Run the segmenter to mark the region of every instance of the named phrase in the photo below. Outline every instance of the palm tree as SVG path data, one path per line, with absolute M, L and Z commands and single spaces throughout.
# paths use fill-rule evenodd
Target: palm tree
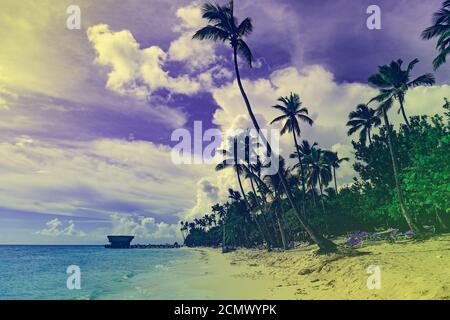
M 235 170 L 241 192 L 243 198 L 249 214 L 251 218 L 256 224 L 261 237 L 264 242 L 268 243 L 266 239 L 265 235 L 256 216 L 251 215 L 251 205 L 249 200 L 244 190 L 241 178 L 241 173 L 245 174 L 248 170 L 245 163 L 249 164 L 251 156 L 250 153 L 253 152 L 249 134 L 243 133 L 234 137 L 230 138 L 230 150 L 220 150 L 225 158 L 223 161 L 216 166 L 216 170 L 220 171 L 225 169 L 231 167 Z M 254 189 L 252 180 L 251 179 L 251 184 Z M 240 158 L 244 155 L 244 159 Z
M 248 207 L 248 200 L 244 191 L 241 178 L 241 173 L 244 172 L 244 166 L 241 159 L 240 155 L 242 154 L 241 151 L 245 147 L 240 140 L 238 136 L 229 138 L 229 150 L 219 150 L 225 158 L 225 159 L 215 167 L 216 171 L 221 171 L 228 168 L 233 168 L 236 174 L 240 190 L 243 198 Z
M 376 116 L 376 111 L 365 104 L 359 104 L 356 109 L 356 111 L 352 111 L 349 115 L 349 121 L 347 122 L 347 126 L 351 127 L 348 132 L 348 136 L 350 136 L 359 130 L 360 132 L 359 139 L 361 143 L 365 144 L 368 138 L 370 144 L 372 143 L 371 136 L 371 131 L 372 127 L 378 127 L 381 123 L 380 118 Z
M 214 4 L 208 3 L 203 6 L 202 11 L 204 19 L 208 20 L 209 24 L 196 32 L 193 37 L 194 39 L 205 40 L 210 40 L 218 42 L 229 42 L 233 50 L 234 66 L 238 85 L 249 115 L 256 130 L 267 149 L 267 154 L 272 156 L 272 158 L 276 158 L 270 145 L 261 130 L 257 121 L 242 83 L 238 63 L 238 53 L 243 57 L 251 68 L 253 57 L 250 49 L 243 38 L 251 33 L 253 29 L 251 20 L 248 16 L 239 25 L 234 13 L 234 8 L 233 1 L 229 1 L 228 5 L 222 6 Z M 319 247 L 321 252 L 332 252 L 337 250 L 337 246 L 331 241 L 325 238 L 314 230 L 301 218 L 290 188 L 282 174 L 279 174 L 284 190 L 295 213 L 301 225 L 307 232 L 311 238 Z
M 299 145 L 297 141 L 297 136 L 300 137 L 301 133 L 300 125 L 298 119 L 312 126 L 313 120 L 308 115 L 308 110 L 306 107 L 302 107 L 302 103 L 298 94 L 294 94 L 291 92 L 289 97 L 281 97 L 277 100 L 282 104 L 278 104 L 272 107 L 281 111 L 282 115 L 275 118 L 271 123 L 272 124 L 277 122 L 284 121 L 284 123 L 281 132 L 281 136 L 287 132 L 292 132 L 294 142 L 298 157 L 298 162 L 300 166 L 302 185 L 302 200 L 303 216 L 306 215 L 305 201 L 306 197 L 305 174 L 299 149 Z
M 308 184 L 310 188 L 314 188 L 318 184 L 321 198 L 322 209 L 325 216 L 325 206 L 323 196 L 323 190 L 330 182 L 332 178 L 331 168 L 326 159 L 324 155 L 324 151 L 319 148 L 313 148 L 310 155 L 305 158 L 305 162 L 308 168 Z
M 445 0 L 442 7 L 438 12 L 434 13 L 433 18 L 433 26 L 426 29 L 422 32 L 422 38 L 425 40 L 429 40 L 433 38 L 438 38 L 436 48 L 439 52 L 439 55 L 434 59 L 433 64 L 435 70 L 437 69 L 446 62 L 446 58 L 450 53 L 450 0 Z
M 222 223 L 222 252 L 225 252 L 226 250 L 226 243 L 225 245 L 226 239 L 226 223 L 225 225 L 226 212 L 225 207 L 217 203 L 213 206 L 212 207 L 212 211 L 215 213 L 219 216 L 219 221 L 223 222 Z
M 337 152 L 328 151 L 324 151 L 324 154 L 325 160 L 333 169 L 333 175 L 335 187 L 335 190 L 336 194 L 338 193 L 337 184 L 336 169 L 340 168 L 341 163 L 350 161 L 348 157 L 339 158 Z
M 279 212 L 281 208 L 281 198 L 280 194 L 281 184 L 281 180 L 278 174 L 268 175 L 264 176 L 263 180 L 266 186 L 273 196 L 273 200 L 269 207 L 274 208 L 276 221 L 282 241 L 282 245 L 283 249 L 287 249 L 287 241 L 286 234 L 284 228 L 282 224 L 282 218 Z M 285 163 L 284 159 L 280 157 L 279 164 L 279 171 L 284 175 L 286 171 L 285 167 Z
M 375 97 L 370 101 L 376 101 L 381 102 L 377 110 L 377 113 L 382 115 L 384 120 L 385 127 L 387 131 L 388 146 L 389 148 L 391 159 L 395 184 L 401 212 L 409 226 L 418 236 L 422 236 L 422 228 L 414 222 L 413 218 L 408 211 L 405 203 L 404 196 L 401 186 L 399 178 L 399 174 L 397 160 L 395 154 L 394 147 L 392 139 L 392 128 L 389 122 L 388 115 L 388 111 L 392 106 L 394 101 L 394 97 L 391 97 L 384 101 L 384 96 L 382 93 L 381 96 Z
M 399 102 L 400 106 L 399 112 L 401 112 L 407 126 L 409 127 L 409 122 L 405 112 L 404 106 L 405 96 L 409 88 L 419 86 L 432 85 L 435 83 L 435 79 L 433 75 L 428 73 L 420 76 L 412 81 L 410 80 L 411 72 L 419 60 L 415 59 L 411 62 L 409 64 L 406 70 L 402 70 L 403 61 L 400 59 L 393 61 L 388 65 L 379 66 L 379 72 L 371 76 L 368 81 L 380 89 L 380 94 L 377 100 L 380 101 L 386 101 L 390 99 L 396 100 Z

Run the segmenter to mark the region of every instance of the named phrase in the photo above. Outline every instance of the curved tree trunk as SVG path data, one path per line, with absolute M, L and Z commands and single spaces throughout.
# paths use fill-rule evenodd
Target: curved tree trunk
M 395 157 L 392 140 L 391 133 L 391 129 L 386 110 L 383 107 L 383 117 L 385 124 L 387 132 L 388 144 L 392 163 L 394 178 L 396 186 L 397 195 L 399 200 L 401 212 L 410 228 L 418 235 L 421 236 L 422 234 L 422 228 L 416 224 L 411 216 L 407 210 L 404 200 L 403 192 L 401 188 L 400 182 L 398 176 L 398 170 L 397 161 Z
M 372 144 L 371 134 L 371 130 L 369 126 L 368 131 L 369 144 Z
M 302 183 L 302 210 L 303 218 L 307 219 L 306 218 L 306 193 L 305 180 L 305 176 L 304 169 L 299 150 L 299 148 L 295 131 L 294 129 L 293 132 L 294 141 L 298 157 L 300 167 Z
M 407 117 L 405 112 L 404 105 L 403 101 L 401 100 L 399 101 L 400 105 L 400 109 L 406 125 L 409 129 L 410 125 Z
M 336 173 L 336 168 L 337 167 L 333 166 L 333 174 L 335 187 L 336 195 L 338 194 L 337 182 Z
M 309 235 L 314 242 L 319 246 L 320 252 L 337 252 L 337 245 L 333 242 L 327 239 L 318 233 L 309 226 L 306 222 L 301 219 L 300 213 L 295 203 L 293 196 L 286 180 L 283 174 L 279 170 L 278 174 L 282 183 L 285 192 L 287 196 L 291 206 L 294 211 L 297 218 L 302 226 Z M 270 145 L 262 132 L 254 114 L 247 96 L 244 89 L 241 81 L 237 59 L 237 47 L 234 45 L 233 50 L 235 71 L 238 84 L 240 91 L 242 95 L 248 112 L 254 126 L 257 131 L 259 136 L 267 148 L 268 153 L 271 157 L 273 151 Z

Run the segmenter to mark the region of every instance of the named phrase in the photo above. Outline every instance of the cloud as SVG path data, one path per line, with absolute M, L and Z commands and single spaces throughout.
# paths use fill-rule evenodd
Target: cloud
M 368 102 L 371 98 L 377 94 L 377 90 L 365 84 L 359 83 L 338 83 L 331 72 L 319 65 L 312 65 L 299 70 L 293 67 L 287 67 L 273 72 L 268 77 L 252 80 L 244 79 L 244 85 L 257 118 L 263 128 L 281 128 L 279 124 L 270 125 L 271 120 L 279 115 L 277 110 L 270 107 L 275 104 L 278 97 L 287 95 L 291 92 L 299 93 L 304 106 L 308 108 L 310 115 L 314 120 L 314 125 L 310 127 L 301 123 L 302 139 L 318 142 L 321 147 L 339 151 L 340 157 L 348 157 L 353 158 L 353 151 L 350 144 L 351 138 L 347 136 L 348 129 L 346 125 L 348 114 L 360 103 Z M 223 130 L 252 128 L 247 112 L 236 82 L 233 82 L 212 90 L 213 98 L 220 107 L 214 114 L 213 122 Z M 445 85 L 430 87 L 418 87 L 410 90 L 406 97 L 406 110 L 409 115 L 420 114 L 426 114 L 430 115 L 442 112 L 443 98 L 450 95 L 450 86 Z M 337 174 L 341 183 L 350 182 L 355 173 L 352 169 L 351 162 L 343 165 Z M 280 153 L 286 158 L 293 150 L 293 139 L 291 135 L 284 135 L 280 141 Z M 393 123 L 398 125 L 402 120 L 395 107 L 390 113 L 390 117 Z
M 180 21 L 175 27 L 173 31 L 181 33 L 179 38 L 171 42 L 168 52 L 170 59 L 176 61 L 183 61 L 187 63 L 190 70 L 192 71 L 204 68 L 209 66 L 218 60 L 218 58 L 215 53 L 215 44 L 211 41 L 200 41 L 192 39 L 192 34 L 205 25 L 205 21 L 202 18 L 201 8 L 197 5 L 193 4 L 188 6 L 179 8 L 176 13 L 176 14 Z
M 154 218 L 150 217 L 139 216 L 135 217 L 117 214 L 113 214 L 111 217 L 113 226 L 112 230 L 114 234 L 123 235 L 133 235 L 137 238 L 142 240 L 175 242 L 176 241 L 180 242 L 182 237 L 177 224 L 170 224 L 162 222 L 157 223 Z
M 187 166 L 177 166 L 171 162 L 171 148 L 152 144 L 148 142 L 102 139 L 86 142 L 59 141 L 58 145 L 46 143 L 32 137 L 24 136 L 13 142 L 0 142 L 0 153 L 4 155 L 0 160 L 0 202 L 6 204 L 9 209 L 39 213 L 73 216 L 96 217 L 108 217 L 113 213 L 139 214 L 145 216 L 157 216 L 164 220 L 174 220 L 195 204 L 197 181 L 214 171 L 197 165 Z
M 171 77 L 167 71 L 163 70 L 164 63 L 167 61 L 167 55 L 159 46 L 151 46 L 142 50 L 139 44 L 128 29 L 117 32 L 111 31 L 108 25 L 101 24 L 90 27 L 87 31 L 88 39 L 93 45 L 97 53 L 96 62 L 101 65 L 110 67 L 111 71 L 108 75 L 108 79 L 106 85 L 108 89 L 121 94 L 134 96 L 140 99 L 145 99 L 147 95 L 158 89 L 169 89 L 171 92 L 190 95 L 199 91 L 199 84 L 192 80 L 187 76 Z
M 76 230 L 75 223 L 71 220 L 68 221 L 68 226 L 64 227 L 62 222 L 57 218 L 47 221 L 46 225 L 47 227 L 43 229 L 36 232 L 36 234 L 53 237 L 68 236 L 85 237 L 86 235 L 87 234 L 82 231 L 80 231 Z

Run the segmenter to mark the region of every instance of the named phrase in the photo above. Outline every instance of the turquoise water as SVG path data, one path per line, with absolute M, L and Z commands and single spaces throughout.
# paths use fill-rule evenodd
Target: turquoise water
M 173 249 L 144 249 L 116 250 L 106 249 L 100 246 L 0 246 L 0 299 L 200 299 L 208 297 L 208 292 L 204 292 L 193 289 L 189 284 L 189 277 L 196 277 L 196 271 L 192 270 L 190 261 L 196 258 L 192 251 Z M 81 290 L 68 290 L 66 283 L 68 276 L 66 270 L 69 265 L 76 265 L 80 267 L 81 273 Z

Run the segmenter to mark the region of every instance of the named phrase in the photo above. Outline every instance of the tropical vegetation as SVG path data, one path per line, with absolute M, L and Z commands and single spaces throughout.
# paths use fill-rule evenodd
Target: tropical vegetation
M 407 116 L 407 91 L 418 86 L 431 86 L 435 84 L 435 77 L 429 73 L 412 78 L 412 71 L 419 61 L 415 59 L 404 68 L 402 59 L 398 59 L 379 67 L 378 72 L 368 77 L 368 83 L 380 91 L 369 101 L 363 101 L 348 115 L 348 135 L 357 137 L 352 142 L 354 158 L 353 169 L 356 174 L 351 184 L 339 185 L 338 174 L 342 165 L 351 160 L 334 151 L 321 148 L 317 142 L 311 142 L 303 138 L 302 128 L 315 125 L 306 108 L 297 92 L 279 98 L 272 107 L 280 113 L 271 122 L 281 124 L 281 134 L 289 134 L 292 138 L 292 153 L 288 160 L 274 156 L 274 151 L 261 131 L 241 79 L 238 55 L 251 67 L 253 58 L 250 48 L 244 39 L 251 34 L 253 28 L 251 18 L 246 18 L 239 23 L 234 14 L 233 0 L 224 6 L 208 3 L 203 6 L 203 17 L 209 24 L 195 33 L 194 39 L 229 43 L 232 48 L 236 80 L 250 119 L 270 157 L 250 161 L 254 143 L 244 134 L 230 138 L 230 149 L 220 151 L 225 160 L 217 165 L 216 170 L 234 170 L 239 191 L 229 189 L 226 203 L 217 203 L 202 217 L 190 222 L 181 221 L 181 229 L 187 246 L 220 246 L 224 248 L 241 246 L 289 249 L 297 242 L 317 243 L 320 252 L 332 252 L 340 249 L 333 240 L 338 236 L 359 230 L 372 231 L 393 228 L 411 232 L 416 238 L 423 238 L 431 227 L 437 232 L 448 232 L 450 225 L 450 104 L 445 96 L 442 112 L 433 116 L 418 115 Z M 442 65 L 450 51 L 450 1 L 446 0 L 440 11 L 435 14 L 433 26 L 424 31 L 423 37 L 427 39 L 437 37 L 439 54 L 434 63 L 435 68 Z M 395 127 L 391 122 L 390 115 L 393 105 L 397 105 L 404 122 Z M 273 161 L 278 161 L 279 169 L 275 175 L 264 170 Z

